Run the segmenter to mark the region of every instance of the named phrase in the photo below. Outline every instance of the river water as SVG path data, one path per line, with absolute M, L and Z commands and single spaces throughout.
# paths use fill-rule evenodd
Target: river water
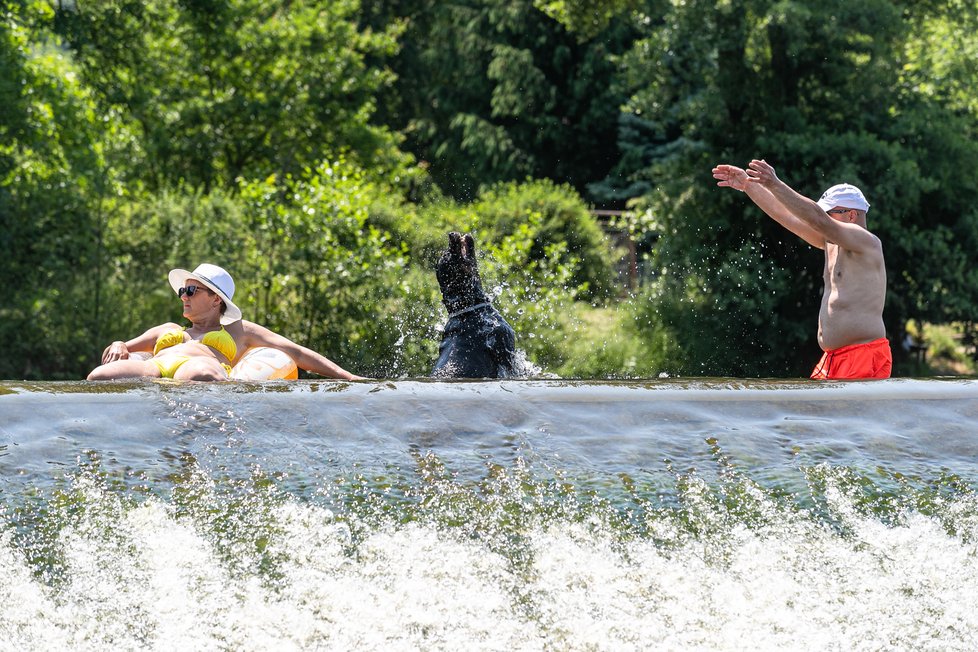
M 894 380 L 858 383 L 669 379 L 643 382 L 574 382 L 547 380 L 468 382 L 404 381 L 180 384 L 167 381 L 0 384 L 0 649 L 324 650 L 978 650 L 978 380 Z

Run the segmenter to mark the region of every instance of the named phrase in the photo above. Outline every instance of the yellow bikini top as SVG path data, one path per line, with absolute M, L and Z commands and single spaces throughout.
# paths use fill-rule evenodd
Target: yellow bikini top
M 213 348 L 221 353 L 231 362 L 235 359 L 237 351 L 236 342 L 223 326 L 219 331 L 211 331 L 205 334 L 199 341 L 203 344 Z M 159 336 L 154 347 L 154 355 L 167 348 L 184 343 L 186 329 L 168 331 Z

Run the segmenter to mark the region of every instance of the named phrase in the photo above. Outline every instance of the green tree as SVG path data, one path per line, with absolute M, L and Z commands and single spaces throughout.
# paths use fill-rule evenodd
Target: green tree
M 901 102 L 894 110 L 900 121 L 899 141 L 917 156 L 916 179 L 893 179 L 890 184 L 898 202 L 891 231 L 898 253 L 907 264 L 897 267 L 900 283 L 889 297 L 888 308 L 901 318 L 936 322 L 975 322 L 978 315 L 978 270 L 972 261 L 978 247 L 978 178 L 973 172 L 978 166 L 978 100 L 973 89 L 978 86 L 978 6 L 970 2 L 952 0 L 927 6 L 928 11 L 916 11 L 908 15 L 911 36 L 905 44 L 905 62 L 900 82 Z
M 45 2 L 17 2 L 0 4 L 0 182 L 0 276 L 6 290 L 0 313 L 0 338 L 5 348 L 0 360 L 0 378 L 54 378 L 67 376 L 87 357 L 90 339 L 98 337 L 96 308 L 99 291 L 99 246 L 102 224 L 117 190 L 105 160 L 105 134 L 116 127 L 111 117 L 99 118 L 92 96 L 79 81 L 78 69 L 50 28 L 52 12 Z
M 296 174 L 343 150 L 368 167 L 397 171 L 408 161 L 396 149 L 396 139 L 388 130 L 371 124 L 375 93 L 392 79 L 389 73 L 364 61 L 394 50 L 393 33 L 357 29 L 357 0 L 161 0 L 149 3 L 133 0 L 66 3 L 58 12 L 58 27 L 77 55 L 85 83 L 94 91 L 104 114 L 118 113 L 137 127 L 140 147 L 133 147 L 127 172 L 153 189 L 184 182 L 207 189 L 217 186 L 233 187 L 239 177 L 261 178 L 270 174 Z
M 592 38 L 607 28 L 609 24 L 624 15 L 646 9 L 645 5 L 653 4 L 643 0 L 587 0 L 583 1 L 549 0 L 534 0 L 534 6 L 564 25 L 570 31 L 581 35 L 585 38 Z
M 399 53 L 390 63 L 398 78 L 395 85 L 383 91 L 377 118 L 406 135 L 405 147 L 428 168 L 435 181 L 449 195 L 460 200 L 472 200 L 482 188 L 501 181 L 520 181 L 528 176 L 568 183 L 583 192 L 588 182 L 603 178 L 618 158 L 615 132 L 620 105 L 625 99 L 617 82 L 616 55 L 626 50 L 636 32 L 627 21 L 614 22 L 590 38 L 582 39 L 536 8 L 531 0 L 464 0 L 445 3 L 432 0 L 392 0 L 365 5 L 364 22 L 378 27 L 393 23 L 404 27 Z
M 949 319 L 976 305 L 975 284 L 964 266 L 975 245 L 975 177 L 965 173 L 976 161 L 975 120 L 963 111 L 914 85 L 907 69 L 908 50 L 921 45 L 915 22 L 934 13 L 936 6 L 881 0 L 853 3 L 836 0 L 819 4 L 779 1 L 717 3 L 695 0 L 675 5 L 628 57 L 627 69 L 634 93 L 628 108 L 642 128 L 626 133 L 642 138 L 632 146 L 631 169 L 620 169 L 620 187 L 642 183 L 648 190 L 635 204 L 652 212 L 659 237 L 653 266 L 658 274 L 649 291 L 651 328 L 673 331 L 686 353 L 686 373 L 729 375 L 793 375 L 805 373 L 817 353 L 814 335 L 821 283 L 821 255 L 765 217 L 741 194 L 716 188 L 709 171 L 719 161 L 743 165 L 762 155 L 799 191 L 815 198 L 828 186 L 845 180 L 864 187 L 872 204 L 868 225 L 883 240 L 889 274 L 889 296 L 884 316 L 890 337 L 899 341 L 907 318 L 927 316 Z

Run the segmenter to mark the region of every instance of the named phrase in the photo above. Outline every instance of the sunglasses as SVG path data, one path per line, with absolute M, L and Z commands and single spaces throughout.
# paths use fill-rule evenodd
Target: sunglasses
M 826 211 L 829 214 L 838 214 L 847 213 L 856 209 L 833 209 Z
M 185 294 L 188 298 L 194 296 L 198 291 L 209 290 L 203 286 L 191 285 L 187 285 L 189 286 L 179 288 L 177 292 L 179 297 L 182 298 Z

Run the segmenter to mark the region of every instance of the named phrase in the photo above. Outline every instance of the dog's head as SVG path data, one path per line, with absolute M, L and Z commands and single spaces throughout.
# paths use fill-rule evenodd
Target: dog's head
M 436 275 L 443 297 L 443 301 L 449 311 L 456 311 L 486 301 L 486 296 L 482 287 L 476 259 L 474 241 L 471 235 L 452 232 L 448 234 L 449 246 L 436 264 Z

